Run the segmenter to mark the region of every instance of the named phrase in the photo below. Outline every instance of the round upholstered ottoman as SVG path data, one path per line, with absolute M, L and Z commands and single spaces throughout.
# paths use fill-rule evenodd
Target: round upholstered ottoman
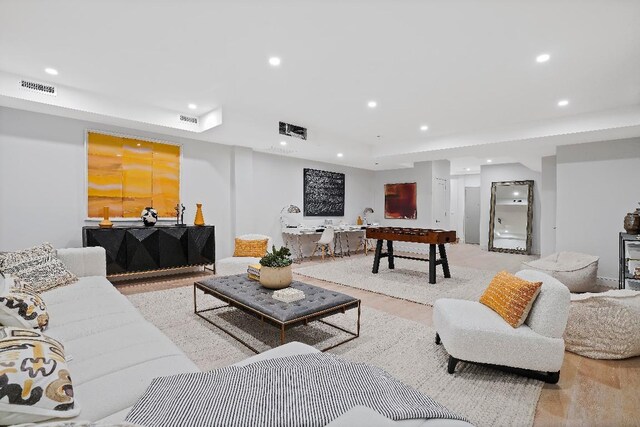
M 592 291 L 596 284 L 599 257 L 591 255 L 573 252 L 559 252 L 537 260 L 522 262 L 522 269 L 531 269 L 541 271 L 555 278 L 568 287 L 571 292 L 587 292 Z
M 640 292 L 628 290 L 611 290 L 601 293 L 572 294 L 570 312 L 567 326 L 564 335 L 566 350 L 594 359 L 622 359 L 640 355 Z

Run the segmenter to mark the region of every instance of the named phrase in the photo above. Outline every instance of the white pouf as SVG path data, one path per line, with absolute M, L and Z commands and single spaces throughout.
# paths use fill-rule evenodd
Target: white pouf
M 601 293 L 575 294 L 571 296 L 571 305 L 568 323 L 564 336 L 567 350 L 583 356 L 595 359 L 622 359 L 640 355 L 640 292 L 628 290 L 611 290 Z
M 524 262 L 522 264 L 522 269 L 529 269 L 541 271 L 555 278 L 568 287 L 571 292 L 587 292 L 592 291 L 596 284 L 599 257 L 591 255 L 573 252 L 559 252 L 537 260 Z

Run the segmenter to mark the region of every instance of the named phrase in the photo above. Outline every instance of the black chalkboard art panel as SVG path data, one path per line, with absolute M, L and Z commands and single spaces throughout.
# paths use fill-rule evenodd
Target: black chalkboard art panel
M 340 217 L 344 216 L 345 192 L 345 174 L 327 171 L 305 168 L 303 172 L 304 186 L 304 216 L 335 216 Z

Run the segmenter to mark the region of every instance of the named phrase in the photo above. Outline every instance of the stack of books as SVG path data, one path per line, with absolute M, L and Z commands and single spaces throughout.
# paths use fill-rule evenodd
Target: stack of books
M 249 265 L 247 270 L 248 274 L 248 278 L 252 280 L 259 281 L 260 279 L 260 271 L 261 265 L 259 264 L 252 264 L 250 265 Z

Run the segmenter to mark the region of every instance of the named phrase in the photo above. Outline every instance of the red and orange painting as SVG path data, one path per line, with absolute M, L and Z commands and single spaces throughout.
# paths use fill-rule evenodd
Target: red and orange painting
M 105 206 L 110 207 L 110 217 L 139 218 L 141 211 L 146 207 L 152 207 L 157 210 L 159 217 L 175 217 L 174 206 L 179 202 L 180 178 L 180 146 L 92 132 L 88 132 L 87 141 L 87 177 L 88 217 L 93 218 L 101 217 Z
M 396 184 L 385 184 L 385 219 L 417 219 L 417 204 L 416 200 L 417 192 L 417 187 L 416 183 L 400 183 Z

